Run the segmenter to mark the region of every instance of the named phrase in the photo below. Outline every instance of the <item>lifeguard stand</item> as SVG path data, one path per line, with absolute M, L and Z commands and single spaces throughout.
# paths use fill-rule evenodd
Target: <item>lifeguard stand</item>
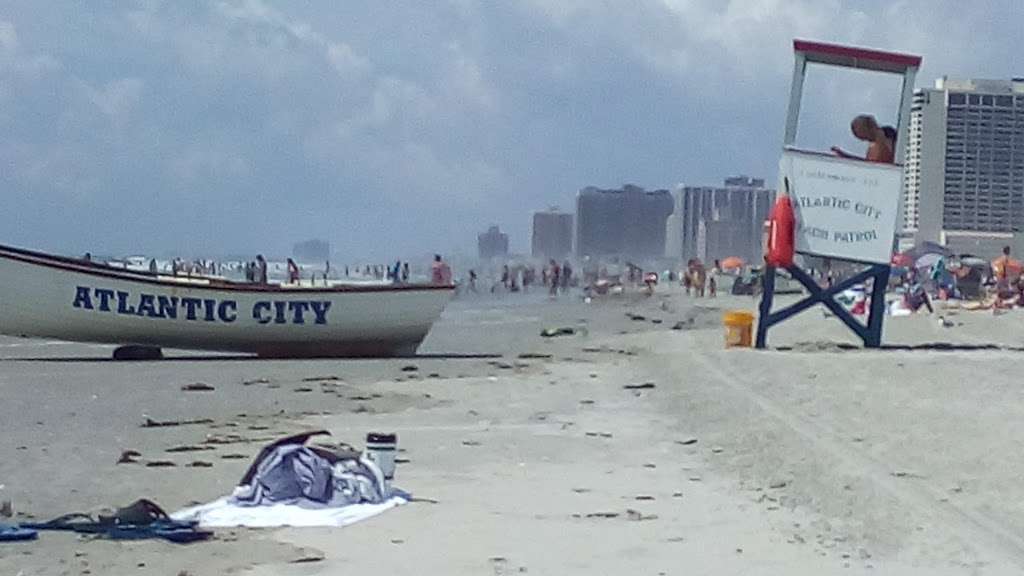
M 783 309 L 772 312 L 776 268 L 766 265 L 755 346 L 765 348 L 769 328 L 819 303 L 825 306 L 862 339 L 866 348 L 881 346 L 882 324 L 885 312 L 885 291 L 889 277 L 897 224 L 900 220 L 904 150 L 908 135 L 910 108 L 916 76 L 922 57 L 825 43 L 794 40 L 795 62 L 780 166 L 779 191 L 791 195 L 796 220 L 795 253 L 867 265 L 864 271 L 824 289 L 799 266 L 786 267 L 787 271 L 807 289 L 809 296 Z M 843 158 L 828 153 L 800 150 L 794 147 L 807 67 L 811 63 L 903 75 L 894 165 Z M 872 284 L 867 324 L 862 323 L 835 300 L 835 295 L 870 279 Z

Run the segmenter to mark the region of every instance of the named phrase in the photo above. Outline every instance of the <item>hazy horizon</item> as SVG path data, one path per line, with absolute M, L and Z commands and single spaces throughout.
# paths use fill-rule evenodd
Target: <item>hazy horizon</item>
M 571 212 L 579 188 L 634 183 L 649 189 L 720 183 L 725 176 L 744 174 L 774 182 L 796 37 L 914 53 L 925 57 L 917 86 L 930 86 L 937 76 L 1004 78 L 1024 75 L 1016 66 L 1015 28 L 1024 18 L 1024 3 L 1002 0 L 972 5 L 943 1 L 721 0 L 565 0 L 303 3 L 261 1 L 84 3 L 7 0 L 0 11 L 0 184 L 4 191 L 0 243 L 66 253 L 145 254 L 290 254 L 293 242 L 322 237 L 350 261 L 386 261 L 435 252 L 473 254 L 477 235 L 493 223 L 509 233 L 513 252 L 528 252 L 531 213 L 555 205 Z M 813 70 L 808 81 L 800 143 L 862 149 L 848 134 L 848 119 L 865 111 L 894 124 L 899 77 Z

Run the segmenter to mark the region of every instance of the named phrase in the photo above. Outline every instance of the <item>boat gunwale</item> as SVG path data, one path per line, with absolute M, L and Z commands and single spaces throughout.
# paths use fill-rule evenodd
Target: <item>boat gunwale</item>
M 29 264 L 109 278 L 158 286 L 167 288 L 207 290 L 252 293 L 280 293 L 293 295 L 315 293 L 360 293 L 426 291 L 454 291 L 454 285 L 412 284 L 377 285 L 342 285 L 319 287 L 288 287 L 278 284 L 251 284 L 218 279 L 198 277 L 209 282 L 204 284 L 163 280 L 159 279 L 157 274 L 146 271 L 120 270 L 99 263 L 23 249 L 0 244 L 0 257 Z

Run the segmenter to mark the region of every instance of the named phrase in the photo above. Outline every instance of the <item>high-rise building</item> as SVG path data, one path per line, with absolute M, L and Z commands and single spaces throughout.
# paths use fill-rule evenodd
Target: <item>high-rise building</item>
M 914 241 L 931 241 L 946 244 L 956 252 L 968 252 L 983 256 L 996 255 L 1003 245 L 1012 245 L 1024 228 L 1024 78 L 1009 80 L 955 80 L 940 78 L 933 88 L 916 90 L 912 104 L 905 172 L 902 225 L 905 238 Z
M 478 255 L 481 260 L 487 260 L 493 258 L 503 258 L 508 255 L 509 247 L 509 242 L 508 235 L 501 232 L 499 226 L 490 226 L 487 232 L 478 235 Z
M 749 263 L 760 262 L 763 251 L 762 242 L 763 226 L 775 198 L 775 191 L 765 188 L 765 180 L 739 176 L 725 179 L 723 187 L 678 186 L 675 195 L 675 212 L 667 227 L 673 238 L 669 245 L 672 252 L 665 252 L 668 257 L 685 260 L 697 258 L 707 263 L 732 256 L 740 257 Z
M 576 251 L 579 258 L 590 257 L 595 258 L 619 256 L 629 259 L 663 258 L 665 247 L 666 220 L 673 211 L 672 197 L 667 190 L 646 191 L 640 187 L 626 184 L 622 189 L 601 189 L 594 187 L 585 187 L 577 194 L 576 239 Z
M 326 241 L 318 239 L 313 239 L 294 244 L 292 252 L 294 259 L 301 263 L 322 263 L 330 260 L 330 244 Z
M 560 212 L 553 208 L 546 212 L 536 212 L 533 216 L 532 239 L 531 245 L 533 257 L 544 260 L 553 259 L 560 261 L 573 252 L 573 214 Z

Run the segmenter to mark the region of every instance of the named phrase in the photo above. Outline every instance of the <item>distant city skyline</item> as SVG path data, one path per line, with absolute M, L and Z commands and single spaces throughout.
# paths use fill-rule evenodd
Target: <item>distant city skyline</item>
M 293 242 L 321 237 L 348 260 L 383 261 L 435 252 L 471 254 L 482 223 L 495 223 L 510 234 L 513 253 L 530 251 L 530 212 L 553 204 L 570 207 L 581 185 L 616 186 L 629 181 L 648 189 L 673 188 L 678 182 L 713 183 L 737 171 L 775 178 L 792 64 L 791 41 L 797 37 L 921 54 L 925 64 L 918 77 L 1008 78 L 1019 74 L 1016 27 L 1024 18 L 1024 2 L 996 0 L 966 9 L 952 0 L 730 0 L 613 0 L 609 2 L 469 1 L 410 4 L 227 0 L 216 2 L 90 3 L 59 1 L 7 3 L 0 17 L 0 177 L 5 210 L 0 211 L 0 242 L 68 254 L 288 254 Z M 849 118 L 865 112 L 894 123 L 894 79 L 832 72 L 808 79 L 799 144 L 826 150 L 833 144 L 854 150 L 863 145 L 849 135 Z
M 1024 224 L 1024 79 L 962 79 L 940 78 L 932 88 L 921 88 L 914 94 L 905 175 L 904 218 L 903 227 L 910 240 L 938 242 L 949 245 L 955 252 L 987 255 L 998 254 L 1004 244 L 1022 247 Z

